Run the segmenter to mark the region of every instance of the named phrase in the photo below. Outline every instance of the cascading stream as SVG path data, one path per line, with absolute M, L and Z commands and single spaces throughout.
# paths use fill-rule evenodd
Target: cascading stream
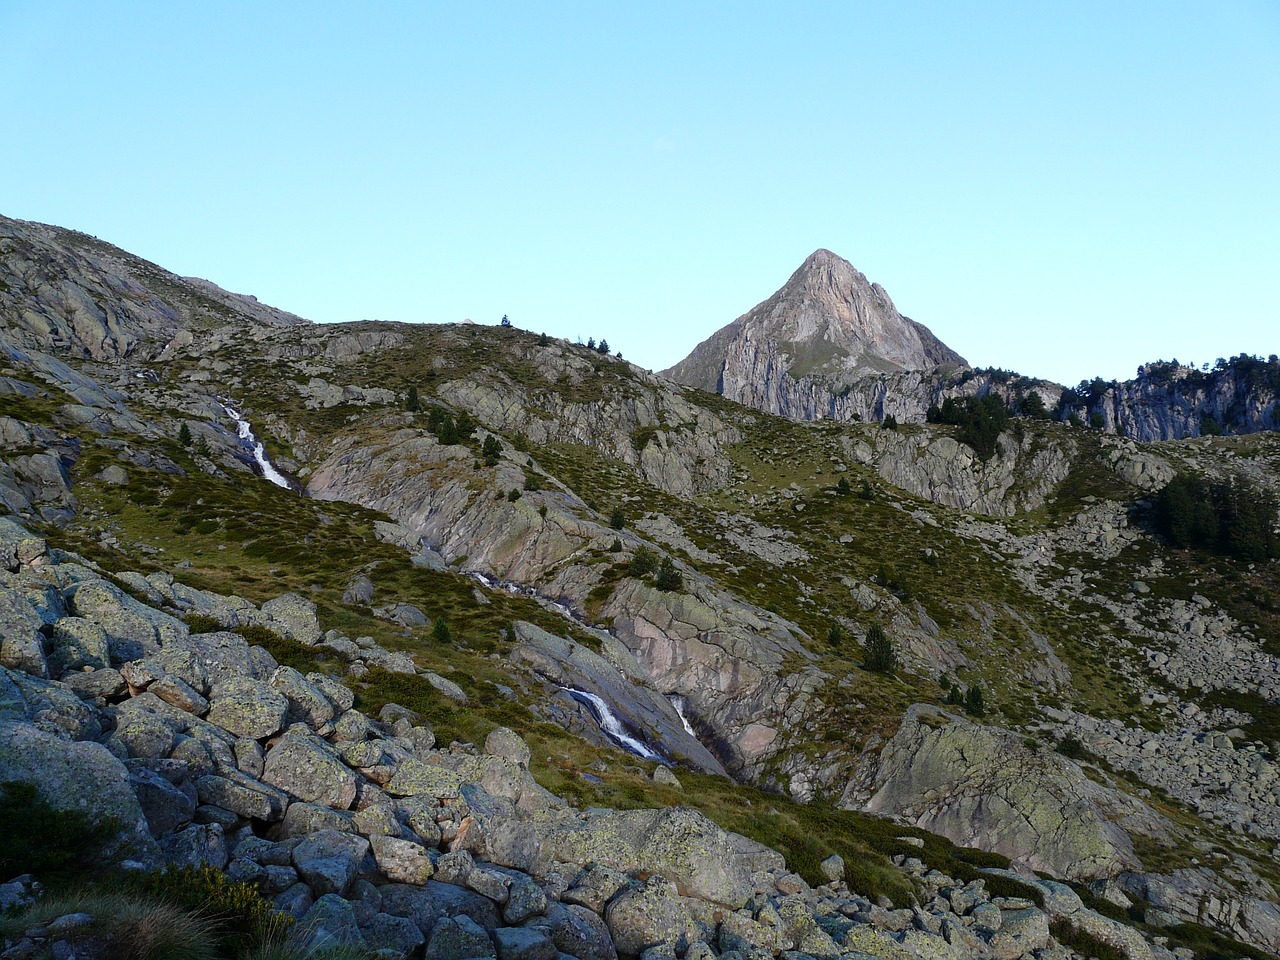
M 250 448 L 255 461 L 260 467 L 263 477 L 278 486 L 287 489 L 292 489 L 291 483 L 274 466 L 266 456 L 264 446 L 253 434 L 250 424 L 246 421 L 229 401 L 219 398 L 225 412 L 235 421 L 239 438 Z
M 665 758 L 628 733 L 620 720 L 607 702 L 596 694 L 570 687 L 562 687 L 574 699 L 588 707 L 602 730 L 610 739 L 626 750 L 646 760 L 664 761 Z

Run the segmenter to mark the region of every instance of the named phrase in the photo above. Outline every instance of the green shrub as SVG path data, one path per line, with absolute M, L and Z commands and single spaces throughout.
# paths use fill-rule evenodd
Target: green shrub
M 198 614 L 191 614 L 183 619 L 192 634 L 199 634 L 217 632 L 224 629 L 222 624 L 214 618 L 206 615 Z
M 626 518 L 621 506 L 615 506 L 611 512 L 609 524 L 612 528 L 618 530 L 622 529 L 626 523 Z
M 1098 939 L 1091 934 L 1072 925 L 1068 919 L 1059 917 L 1050 921 L 1050 932 L 1059 943 L 1077 953 L 1095 960 L 1127 960 L 1127 954 L 1120 950 Z
M 507 501 L 513 503 L 520 499 L 522 494 L 520 490 L 516 488 L 511 488 L 507 495 Z
M 452 639 L 451 632 L 446 622 L 442 617 L 438 617 L 434 622 L 431 637 L 437 642 L 443 644 L 449 644 Z
M 172 867 L 143 876 L 141 887 L 148 893 L 191 911 L 199 912 L 236 939 L 259 941 L 283 935 L 294 921 L 288 914 L 277 913 L 255 886 L 244 882 L 232 882 L 219 870 L 207 864 L 199 866 Z
M 120 825 L 109 819 L 96 821 L 83 812 L 54 809 L 41 795 L 33 784 L 17 781 L 0 782 L 0 877 L 7 879 L 26 873 L 34 874 L 46 883 L 64 881 L 83 874 L 95 860 L 106 842 L 119 831 Z
M 1072 735 L 1067 735 L 1055 745 L 1055 749 L 1058 753 L 1070 759 L 1084 759 L 1089 755 L 1080 739 Z

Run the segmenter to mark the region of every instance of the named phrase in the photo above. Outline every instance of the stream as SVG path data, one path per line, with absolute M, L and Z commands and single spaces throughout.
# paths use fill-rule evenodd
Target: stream
M 279 472 L 266 456 L 264 446 L 255 436 L 250 425 L 240 414 L 230 401 L 223 398 L 218 398 L 225 412 L 235 421 L 239 438 L 251 449 L 254 460 L 258 465 L 264 478 L 277 486 L 287 489 L 293 489 L 290 481 Z

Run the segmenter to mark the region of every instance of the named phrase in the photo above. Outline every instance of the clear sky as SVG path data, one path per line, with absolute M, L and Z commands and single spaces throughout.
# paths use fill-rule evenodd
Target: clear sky
M 539 2 L 209 3 L 0 0 L 0 214 L 82 229 L 162 264 L 322 322 L 371 318 L 418 322 L 499 321 L 570 338 L 604 337 L 630 360 L 660 369 L 774 291 L 816 247 L 842 254 L 968 360 L 1073 384 L 1087 377 L 1128 378 L 1143 360 L 1280 352 L 1280 9 L 1276 0 L 974 2 Z

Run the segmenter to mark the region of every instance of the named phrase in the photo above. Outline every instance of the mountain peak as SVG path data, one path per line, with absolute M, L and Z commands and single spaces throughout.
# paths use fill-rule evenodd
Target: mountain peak
M 963 358 L 940 342 L 926 327 L 900 314 L 885 289 L 871 281 L 846 260 L 826 248 L 815 249 L 777 292 L 702 343 L 683 361 L 666 371 L 672 379 L 729 396 L 737 383 L 744 397 L 772 394 L 771 385 L 758 382 L 761 377 L 787 377 L 794 381 L 816 376 L 830 383 L 844 384 L 865 375 L 931 368 L 943 363 L 964 363 Z

